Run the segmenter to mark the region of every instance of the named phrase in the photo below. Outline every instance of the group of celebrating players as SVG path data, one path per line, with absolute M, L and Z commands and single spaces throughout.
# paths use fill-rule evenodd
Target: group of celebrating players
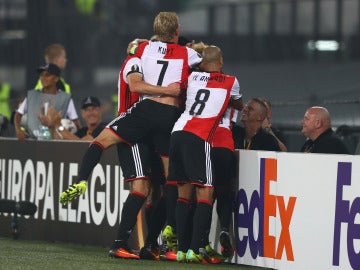
M 119 90 L 118 115 L 94 140 L 83 157 L 78 176 L 78 182 L 60 194 L 60 203 L 67 204 L 86 191 L 87 181 L 93 169 L 99 161 L 104 150 L 113 145 L 117 145 L 119 160 L 125 181 L 131 183 L 131 190 L 124 204 L 117 236 L 110 249 L 110 256 L 124 258 L 160 260 L 160 249 L 157 239 L 161 232 L 167 248 L 164 257 L 178 262 L 219 263 L 232 256 L 234 251 L 229 236 L 232 208 L 232 181 L 234 174 L 234 144 L 230 127 L 231 120 L 235 109 L 242 110 L 243 102 L 239 83 L 236 77 L 222 73 L 223 61 L 221 50 L 215 46 L 201 46 L 201 51 L 197 52 L 189 46 L 179 45 L 179 18 L 175 12 L 160 12 L 155 18 L 153 25 L 155 40 L 147 41 L 132 45 L 119 73 Z M 138 253 L 129 248 L 128 240 L 137 220 L 138 213 L 150 196 L 152 189 L 162 186 L 162 192 L 159 198 L 152 202 L 153 208 L 147 219 L 148 232 L 144 247 Z M 222 248 L 222 256 L 212 249 L 208 241 L 211 223 L 214 199 L 217 199 L 217 210 L 221 227 L 220 240 Z

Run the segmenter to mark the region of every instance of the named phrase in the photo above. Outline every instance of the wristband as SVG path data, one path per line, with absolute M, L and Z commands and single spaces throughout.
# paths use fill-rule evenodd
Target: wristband
M 64 126 L 60 125 L 62 126 L 60 126 L 57 128 L 55 130 L 57 134 L 60 138 L 61 139 L 63 139 L 63 134 L 62 136 L 61 131 L 64 131 Z

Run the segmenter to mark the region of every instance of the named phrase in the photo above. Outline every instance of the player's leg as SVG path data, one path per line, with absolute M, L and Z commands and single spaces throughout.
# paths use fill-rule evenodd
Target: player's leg
M 123 206 L 120 223 L 117 235 L 111 247 L 109 254 L 114 257 L 139 259 L 139 256 L 131 251 L 128 246 L 128 240 L 137 221 L 137 216 L 145 201 L 149 193 L 149 157 L 148 150 L 145 145 L 140 143 L 132 146 L 131 147 L 123 144 L 118 145 L 118 154 L 121 168 L 123 172 L 124 181 L 131 182 L 131 190 Z
M 220 224 L 221 231 L 220 236 L 221 251 L 223 256 L 227 258 L 231 258 L 234 253 L 234 249 L 232 245 L 229 231 L 232 218 L 233 209 L 234 203 L 234 197 L 233 182 L 235 174 L 235 158 L 234 153 L 230 150 L 226 148 L 213 148 L 212 155 L 212 159 L 214 160 L 215 180 L 216 178 L 215 187 L 215 197 L 217 201 L 217 205 L 216 209 Z
M 174 210 L 176 206 L 176 200 L 178 196 L 178 190 L 177 183 L 173 181 L 167 181 L 165 187 L 165 198 L 166 202 L 167 220 L 167 225 L 164 230 L 163 232 L 163 236 L 168 246 L 172 249 L 174 249 L 173 242 L 176 241 L 176 223 L 175 212 Z M 165 156 L 162 156 L 162 160 L 164 168 L 165 177 L 169 176 L 168 175 L 169 162 L 169 158 Z
M 79 180 L 87 180 L 90 174 L 95 166 L 99 161 L 101 157 L 104 150 L 113 145 L 122 142 L 123 140 L 108 128 L 105 128 L 93 141 L 83 157 L 78 176 Z
M 165 246 L 162 250 L 163 251 L 162 257 L 163 259 L 174 260 L 176 259 L 177 243 L 175 214 L 176 200 L 178 196 L 177 191 L 177 187 L 176 182 L 172 181 L 172 184 L 169 185 L 167 180 L 164 189 L 164 197 L 161 203 L 166 203 L 166 225 L 164 229 L 162 234 Z M 165 177 L 169 176 L 168 175 L 169 169 L 169 159 L 170 139 L 170 135 L 171 129 L 168 128 L 174 124 L 165 124 L 159 128 L 159 131 L 154 134 L 153 139 L 154 147 L 161 157 Z M 169 115 L 175 114 L 174 108 L 165 108 L 170 110 L 166 113 Z M 174 119 L 170 117 L 173 122 Z
M 211 224 L 212 213 L 213 205 L 213 190 L 214 190 L 212 186 L 196 186 L 196 194 L 197 202 L 195 211 L 193 219 L 193 225 L 191 242 L 189 250 L 192 250 L 195 254 L 202 255 L 205 260 L 209 263 L 218 263 L 222 260 L 218 258 L 213 258 L 207 254 L 206 247 L 208 244 L 208 234 L 210 230 Z
M 193 186 L 189 182 L 185 183 L 178 183 L 178 196 L 176 208 L 176 223 L 178 243 L 178 251 L 180 257 L 184 255 L 190 247 L 190 243 L 192 232 L 189 233 L 188 227 L 190 222 L 189 220 L 192 219 L 191 210 L 191 203 L 193 190 Z
M 166 221 L 166 208 L 163 190 L 163 187 L 165 182 L 165 178 L 163 165 L 160 156 L 151 149 L 151 156 L 150 160 L 151 166 L 151 187 L 152 193 L 151 200 L 149 200 L 150 196 L 148 196 L 147 205 L 150 204 L 152 209 L 150 213 L 147 207 L 145 211 L 148 231 L 144 246 L 140 252 L 140 259 L 159 260 L 160 258 L 159 244 L 157 240 L 160 233 Z
M 192 182 L 196 187 L 196 207 L 193 219 L 192 237 L 189 250 L 186 257 L 188 261 L 200 263 L 219 263 L 221 260 L 209 256 L 206 251 L 206 246 L 208 243 L 208 233 L 210 230 L 213 205 L 214 179 L 213 167 L 211 157 L 211 147 L 209 143 L 204 141 L 193 135 L 191 147 L 192 149 L 192 157 L 191 163 L 187 163 L 186 167 L 189 172 L 189 176 Z
M 151 169 L 150 178 L 150 193 L 148 197 L 146 202 L 145 213 L 145 218 L 147 223 L 148 233 L 150 230 L 149 228 L 152 221 L 152 217 L 156 206 L 157 206 L 163 195 L 163 187 L 165 180 L 164 170 L 161 158 L 155 150 L 151 141 L 147 140 L 146 144 L 148 145 L 150 154 L 150 165 Z
M 144 246 L 140 249 L 140 258 L 150 260 L 160 260 L 160 249 L 158 241 L 158 237 L 166 221 L 166 212 L 164 199 L 161 193 L 160 198 L 156 197 L 156 199 L 151 202 L 152 208 L 151 214 L 147 219 L 147 236 L 145 240 Z
M 140 117 L 142 106 L 136 106 L 128 113 L 120 116 L 111 121 L 107 126 L 91 144 L 84 156 L 80 167 L 77 184 L 71 187 L 60 195 L 60 202 L 65 204 L 84 193 L 86 189 L 87 180 L 93 169 L 99 161 L 104 150 L 113 145 L 122 142 L 128 143 L 130 145 L 140 140 L 148 131 L 152 121 Z
M 62 204 L 66 204 L 70 202 L 74 199 L 83 194 L 86 190 L 87 185 L 87 181 L 93 169 L 99 161 L 102 155 L 103 151 L 112 145 L 118 143 L 122 142 L 121 138 L 113 133 L 110 129 L 105 128 L 99 135 L 91 144 L 84 155 L 81 163 L 77 181 L 76 183 L 60 194 L 60 201 Z
M 167 183 L 174 183 L 166 186 L 167 207 L 169 206 L 168 201 L 171 200 L 172 209 L 167 209 L 167 212 L 173 220 L 172 226 L 169 225 L 164 228 L 163 235 L 164 239 L 169 238 L 167 242 L 171 244 L 172 238 L 177 239 L 180 246 L 177 246 L 178 251 L 170 250 L 173 255 L 183 255 L 181 256 L 172 256 L 173 259 L 181 260 L 185 259 L 185 255 L 188 248 L 188 239 L 186 238 L 188 225 L 186 221 L 190 218 L 190 203 L 192 186 L 184 181 L 187 177 L 183 165 L 183 145 L 186 144 L 182 139 L 178 132 L 174 132 L 171 137 L 169 156 L 169 174 L 167 179 Z M 172 196 L 168 188 L 170 186 L 176 189 L 176 193 Z M 177 231 L 177 235 L 174 234 L 175 226 L 177 229 L 180 225 L 180 231 Z M 178 196 L 178 187 L 181 192 L 181 196 Z

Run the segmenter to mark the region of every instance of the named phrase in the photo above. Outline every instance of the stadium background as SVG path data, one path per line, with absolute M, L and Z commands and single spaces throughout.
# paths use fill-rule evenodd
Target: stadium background
M 9 82 L 12 88 L 11 105 L 14 110 L 27 91 L 33 87 L 37 79 L 35 68 L 43 63 L 43 49 L 51 43 L 61 43 L 67 48 L 68 64 L 63 76 L 71 85 L 75 102 L 78 109 L 82 98 L 88 95 L 98 96 L 103 103 L 111 104 L 111 98 L 116 92 L 118 71 L 124 58 L 127 45 L 133 39 L 139 37 L 150 37 L 152 33 L 152 22 L 156 13 L 163 10 L 172 10 L 179 13 L 182 35 L 195 40 L 217 45 L 223 49 L 225 61 L 225 71 L 238 76 L 244 95 L 245 101 L 254 96 L 267 97 L 273 104 L 273 124 L 284 132 L 288 149 L 292 151 L 298 151 L 304 139 L 300 131 L 300 121 L 307 107 L 314 105 L 326 106 L 332 115 L 333 124 L 353 153 L 360 137 L 360 0 L 354 0 L 192 0 L 167 1 L 163 0 L 76 0 L 72 1 L 60 0 L 0 0 L 0 82 Z M 114 116 L 111 108 L 105 115 L 106 122 Z

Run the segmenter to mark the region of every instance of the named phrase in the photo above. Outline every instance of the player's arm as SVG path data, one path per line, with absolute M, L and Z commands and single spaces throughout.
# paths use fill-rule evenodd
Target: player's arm
M 230 92 L 231 98 L 229 104 L 232 108 L 236 109 L 241 112 L 244 106 L 242 96 L 243 96 L 241 92 L 240 91 L 240 85 L 237 79 L 235 77 L 234 83 L 231 90 L 231 94 Z
M 127 54 L 133 54 L 131 55 L 135 54 L 136 48 L 137 50 L 138 45 L 149 40 L 145 39 L 142 39 L 138 38 L 134 40 L 129 43 L 127 49 Z
M 172 83 L 165 87 L 166 86 L 158 86 L 149 84 L 143 81 L 141 73 L 133 72 L 135 73 L 130 73 L 127 77 L 128 82 L 129 86 L 131 92 L 133 92 L 141 94 L 160 95 L 175 96 L 175 97 L 179 95 L 180 93 L 180 83 Z
M 242 98 L 236 99 L 232 99 L 234 98 L 230 99 L 229 105 L 233 108 L 239 110 L 237 111 L 242 111 L 243 107 L 244 107 L 243 100 Z

